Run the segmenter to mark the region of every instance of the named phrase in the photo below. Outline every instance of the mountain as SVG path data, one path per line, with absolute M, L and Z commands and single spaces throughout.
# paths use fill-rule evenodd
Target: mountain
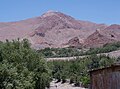
M 84 42 L 84 46 L 89 47 L 99 47 L 105 44 L 110 43 L 116 42 L 120 41 L 120 25 L 112 24 L 114 25 L 111 25 L 107 27 L 104 29 L 98 30 L 100 29 L 97 30 L 92 34 L 86 38 Z
M 86 21 L 77 20 L 72 17 L 68 15 L 66 15 L 60 12 L 53 11 L 49 11 L 38 17 L 32 18 L 25 20 L 13 22 L 0 22 L 0 40 L 2 41 L 6 41 L 4 40 L 9 39 L 10 40 L 19 38 L 22 39 L 27 38 L 31 43 L 33 48 L 39 49 L 49 47 L 55 47 L 53 48 L 60 47 L 71 47 L 69 46 L 76 47 L 83 47 L 81 46 L 88 47 L 96 47 L 101 46 L 104 44 L 120 40 L 120 25 L 115 25 L 108 26 L 104 24 L 97 24 L 92 22 Z

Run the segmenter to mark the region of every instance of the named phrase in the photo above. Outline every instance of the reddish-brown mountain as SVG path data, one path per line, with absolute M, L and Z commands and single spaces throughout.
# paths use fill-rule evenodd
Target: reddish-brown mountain
M 42 16 L 25 20 L 14 22 L 7 22 L 5 23 L 1 22 L 0 25 L 0 40 L 3 41 L 6 39 L 10 39 L 9 40 L 20 38 L 21 39 L 25 38 L 29 39 L 32 45 L 32 47 L 36 48 L 36 49 L 48 47 L 65 47 L 74 46 L 78 47 L 82 46 L 89 47 L 96 47 L 101 46 L 104 44 L 120 40 L 120 25 L 114 25 L 108 26 L 104 24 L 98 24 L 86 21 L 83 21 L 77 20 L 73 18 L 72 17 L 59 12 L 49 11 L 42 15 Z
M 84 46 L 89 47 L 99 47 L 107 43 L 110 43 L 120 41 L 120 25 L 112 24 L 114 25 L 109 26 L 104 29 L 98 30 L 100 29 L 97 30 L 92 34 L 86 38 L 84 42 Z

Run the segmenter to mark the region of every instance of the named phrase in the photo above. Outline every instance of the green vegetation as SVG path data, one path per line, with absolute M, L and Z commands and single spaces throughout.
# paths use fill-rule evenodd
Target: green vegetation
M 48 58 L 51 57 L 51 58 L 54 57 L 69 57 L 74 56 L 78 56 L 82 53 L 78 50 L 80 49 L 70 48 L 47 48 L 39 50 L 38 51 L 39 53 L 44 55 L 44 56 Z
M 48 64 L 49 68 L 52 70 L 52 74 L 53 78 L 57 79 L 58 81 L 56 82 L 58 82 L 62 81 L 63 83 L 67 80 L 65 79 L 70 79 L 70 84 L 73 83 L 76 85 L 74 86 L 79 86 L 82 82 L 82 84 L 84 87 L 88 87 L 88 86 L 90 82 L 89 72 L 88 71 L 93 69 L 102 68 L 108 66 L 109 66 L 115 62 L 116 60 L 116 59 L 108 57 L 109 56 L 101 55 L 99 56 L 95 55 L 91 55 L 91 56 L 83 58 L 77 58 L 76 60 L 64 61 L 56 60 L 58 61 L 49 61 Z
M 66 57 L 79 56 L 88 55 L 101 53 L 105 53 L 117 50 L 120 48 L 120 42 L 115 42 L 117 43 L 111 43 L 103 45 L 103 47 L 95 48 L 90 48 L 89 50 L 85 51 L 81 50 L 83 49 L 71 48 L 47 48 L 40 50 L 38 50 L 39 53 L 44 55 L 44 56 L 48 58 L 51 57 L 51 58 L 54 57 Z
M 0 89 L 45 89 L 45 87 L 49 87 L 50 79 L 50 72 L 48 68 L 47 63 L 41 56 L 41 55 L 36 52 L 36 51 L 31 49 L 28 40 L 24 39 L 21 43 L 18 38 L 18 40 L 17 41 L 13 40 L 12 42 L 9 42 L 7 39 L 5 43 L 2 43 L 1 41 L 0 46 Z
M 111 43 L 103 45 L 103 47 L 97 48 L 92 48 L 88 50 L 88 51 L 84 53 L 84 55 L 88 55 L 101 53 L 105 53 L 114 51 L 119 49 L 120 47 L 120 42 L 115 42 L 117 43 Z
M 94 55 L 94 53 L 109 52 L 117 49 L 120 47 L 120 43 L 108 44 L 104 45 L 103 48 L 101 48 L 91 49 L 84 53 L 80 52 L 80 50 L 73 48 L 61 48 L 63 49 L 57 48 L 59 49 L 52 48 L 48 48 L 41 50 L 37 51 L 30 48 L 30 44 L 27 39 L 24 39 L 24 40 L 20 42 L 18 38 L 18 40 L 14 40 L 10 42 L 11 41 L 6 40 L 6 42 L 0 42 L 0 89 L 45 89 L 45 88 L 50 86 L 50 82 L 51 82 L 53 78 L 57 80 L 57 82 L 61 82 L 64 83 L 69 79 L 70 84 L 73 83 L 74 83 L 75 86 L 80 86 L 80 84 L 81 84 L 87 88 L 90 82 L 90 79 L 88 71 L 92 69 L 100 68 L 104 67 L 109 66 L 115 62 L 120 60 L 120 58 L 116 59 L 112 58 L 109 57 L 104 55 L 99 55 L 101 56 Z M 83 58 L 78 58 L 74 60 L 66 61 L 45 61 L 43 57 L 41 56 L 43 55 L 46 57 L 61 57 L 66 56 L 64 57 L 73 56 L 84 55 L 87 54 L 92 54 L 91 56 Z M 102 50 L 103 51 L 98 51 L 98 50 Z

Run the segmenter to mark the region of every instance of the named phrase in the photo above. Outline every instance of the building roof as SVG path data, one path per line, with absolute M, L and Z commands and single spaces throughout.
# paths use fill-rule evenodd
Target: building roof
M 90 73 L 99 71 L 112 68 L 119 67 L 120 67 L 120 63 L 116 63 L 110 66 L 105 67 L 103 68 L 93 69 L 89 71 Z

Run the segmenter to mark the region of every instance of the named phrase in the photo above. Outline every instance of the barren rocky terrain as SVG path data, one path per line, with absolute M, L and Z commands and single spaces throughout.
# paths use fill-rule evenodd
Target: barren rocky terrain
M 12 22 L 0 22 L 0 39 L 1 41 L 5 41 L 7 39 L 11 40 L 14 39 L 21 38 L 19 39 L 28 38 L 34 48 L 39 49 L 49 47 L 55 47 L 53 48 L 60 47 L 60 48 L 67 47 L 71 47 L 69 46 L 76 47 L 98 47 L 103 45 L 104 44 L 113 42 L 120 41 L 120 25 L 118 25 L 114 24 L 109 26 L 104 24 L 97 24 L 92 22 L 86 21 L 77 20 L 72 17 L 68 15 L 66 15 L 60 12 L 50 11 L 48 11 L 41 16 L 20 21 Z

